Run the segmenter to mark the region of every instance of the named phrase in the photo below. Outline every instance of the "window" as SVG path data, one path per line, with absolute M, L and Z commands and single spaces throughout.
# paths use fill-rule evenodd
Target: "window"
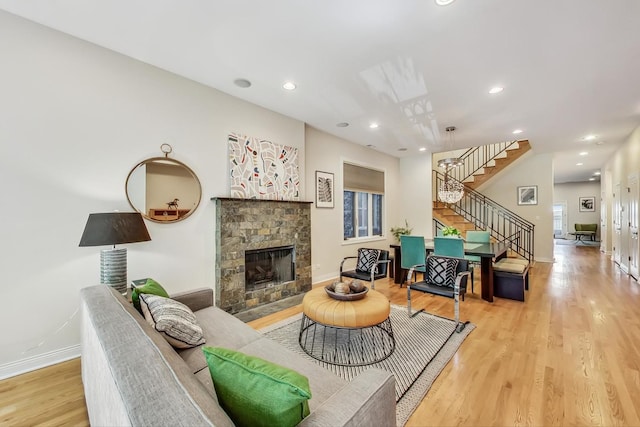
M 344 162 L 343 169 L 343 179 L 344 239 L 363 238 L 383 235 L 384 172 L 350 164 Z

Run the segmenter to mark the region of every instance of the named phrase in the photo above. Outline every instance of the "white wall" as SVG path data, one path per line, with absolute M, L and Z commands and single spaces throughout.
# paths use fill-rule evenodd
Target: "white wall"
M 5 326 L 0 344 L 0 377 L 77 355 L 79 339 L 78 323 L 79 289 L 98 282 L 100 247 L 77 247 L 89 212 L 130 211 L 123 185 L 130 169 L 143 159 L 162 155 L 160 145 L 167 142 L 173 146 L 174 158 L 189 165 L 199 177 L 203 188 L 203 199 L 197 211 L 185 221 L 169 224 L 146 223 L 153 241 L 128 245 L 129 279 L 152 276 L 173 292 L 200 286 L 214 287 L 214 206 L 209 197 L 228 195 L 226 136 L 233 131 L 297 147 L 301 150 L 300 173 L 304 177 L 304 124 L 164 71 L 0 11 L 0 142 L 0 178 L 4 185 L 1 201 L 0 254 L 3 283 L 0 287 L 0 320 Z M 304 178 L 300 192 L 305 200 Z
M 599 182 L 581 182 L 579 183 L 566 183 L 554 185 L 554 203 L 566 202 L 567 208 L 567 233 L 575 232 L 575 223 L 586 224 L 600 224 L 600 197 L 601 191 Z M 595 212 L 580 212 L 579 207 L 579 197 L 595 197 Z M 598 227 L 597 233 L 598 239 L 600 235 L 600 227 Z
M 616 184 L 620 184 L 620 189 L 627 189 L 630 176 L 640 176 L 640 127 L 637 127 L 629 137 L 626 142 L 607 162 L 602 172 L 604 193 L 603 208 L 607 211 L 606 220 L 606 228 L 610 234 L 606 236 L 604 249 L 606 253 L 613 253 L 616 239 L 612 237 L 615 232 L 612 224 L 614 216 L 612 202 Z M 620 232 L 619 240 L 617 251 L 622 248 L 623 256 L 625 255 L 625 251 L 630 243 L 630 233 L 627 220 L 626 224 L 623 223 Z
M 421 235 L 429 238 L 433 237 L 433 223 L 432 169 L 430 153 L 425 153 L 415 156 L 407 157 L 400 160 L 400 178 L 401 184 L 399 191 L 402 196 L 400 205 L 399 220 L 392 225 L 399 226 L 404 226 L 404 219 L 408 221 L 413 235 Z
M 483 194 L 531 222 L 535 225 L 535 260 L 545 262 L 553 262 L 553 157 L 552 153 L 538 154 L 529 152 L 488 182 L 481 190 Z M 538 189 L 538 205 L 517 205 L 517 187 L 537 185 Z
M 402 199 L 397 189 L 401 187 L 399 172 L 399 159 L 328 134 L 307 125 L 306 132 L 306 190 L 309 200 L 315 200 L 315 170 L 334 173 L 335 208 L 331 209 L 327 208 L 318 208 L 313 204 L 311 210 L 312 236 L 312 279 L 314 283 L 338 277 L 340 263 L 344 257 L 355 255 L 358 247 L 368 247 L 390 250 L 389 245 L 395 241 L 388 229 L 404 222 L 400 206 Z M 386 211 L 383 219 L 385 235 L 381 238 L 373 238 L 366 242 L 360 241 L 344 242 L 343 237 L 343 188 L 342 163 L 346 162 L 385 171 L 385 201 Z

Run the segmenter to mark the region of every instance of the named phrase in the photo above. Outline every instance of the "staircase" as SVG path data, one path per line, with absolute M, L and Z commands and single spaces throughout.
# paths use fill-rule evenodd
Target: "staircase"
M 511 251 L 533 262 L 534 225 L 530 222 L 485 196 L 475 190 L 507 167 L 531 149 L 529 142 L 525 140 L 507 142 L 469 149 L 461 157 L 462 165 L 450 171 L 450 176 L 466 184 L 464 198 L 459 202 L 451 205 L 438 201 L 433 201 L 434 234 L 444 226 L 453 226 L 460 230 L 463 236 L 466 236 L 466 231 L 480 228 L 490 230 L 493 239 L 508 242 Z M 437 197 L 437 189 L 444 178 L 443 174 L 434 170 L 434 197 Z
M 475 230 L 476 226 L 472 222 L 468 221 L 463 217 L 450 208 L 448 204 L 438 201 L 433 201 L 433 218 L 446 226 L 452 226 L 461 231 L 463 237 L 466 237 L 466 231 L 471 230 Z
M 489 162 L 477 170 L 470 176 L 463 180 L 466 186 L 476 190 L 483 184 L 491 179 L 500 172 L 513 163 L 531 149 L 528 139 L 523 141 L 516 141 L 516 143 L 503 151 L 504 155 L 503 157 L 494 157 L 488 161 Z

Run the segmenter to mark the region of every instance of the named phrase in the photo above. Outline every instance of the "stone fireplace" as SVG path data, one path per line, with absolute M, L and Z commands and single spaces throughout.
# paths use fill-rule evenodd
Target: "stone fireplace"
M 295 246 L 287 246 L 283 247 L 252 250 L 245 250 L 245 291 L 250 292 L 288 282 L 293 281 L 295 277 Z
M 311 289 L 311 253 L 310 202 L 260 200 L 256 199 L 212 198 L 216 205 L 216 256 L 215 265 L 216 285 L 215 289 L 216 305 L 222 309 L 233 314 L 305 292 Z

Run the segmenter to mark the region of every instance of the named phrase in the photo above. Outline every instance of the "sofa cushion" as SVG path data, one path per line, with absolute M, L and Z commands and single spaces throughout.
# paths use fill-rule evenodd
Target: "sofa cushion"
M 257 357 L 247 355 L 233 350 L 208 346 L 202 348 L 207 360 L 219 403 L 237 426 L 295 426 L 305 417 L 309 415 L 308 399 L 312 396 L 306 376 L 289 369 Z
M 119 425 L 123 423 L 114 422 L 117 407 L 109 403 L 117 397 L 106 395 L 108 388 L 104 382 L 105 375 L 117 385 L 118 393 L 126 408 L 127 425 L 172 426 L 184 425 L 227 427 L 233 427 L 233 423 L 221 407 L 215 403 L 215 391 L 206 389 L 172 347 L 138 312 L 117 290 L 108 286 L 97 285 L 81 289 L 83 328 L 82 362 L 84 373 L 83 380 L 91 425 Z
M 349 383 L 345 380 L 309 358 L 302 357 L 297 353 L 284 347 L 277 342 L 263 336 L 263 337 L 248 344 L 238 349 L 242 353 L 258 357 L 276 363 L 286 363 L 286 366 L 306 376 L 309 382 L 313 395 L 309 402 L 309 407 L 312 412 L 341 389 Z
M 137 287 L 132 289 L 132 302 L 134 306 L 138 311 L 142 313 L 139 300 L 139 294 L 150 294 L 157 295 L 168 298 L 170 296 L 163 287 L 159 283 L 154 280 L 149 278 L 145 285 Z
M 166 340 L 173 346 L 177 348 L 185 348 L 194 347 L 205 343 L 202 328 L 198 325 L 196 317 L 192 311 L 185 305 L 172 299 L 150 294 L 141 294 L 139 298 L 140 304 L 144 317 L 154 329 L 161 333 Z
M 220 308 L 211 306 L 201 310 L 195 311 L 196 318 L 204 333 L 204 337 L 208 345 L 233 349 L 237 350 L 249 343 L 262 337 L 261 334 L 237 318 L 222 310 Z M 189 348 L 187 349 L 177 349 L 178 353 L 192 370 L 195 373 L 207 368 L 207 362 L 201 349 L 199 348 Z
M 434 284 L 441 286 L 454 287 L 456 276 L 456 271 L 458 264 L 458 260 L 451 258 L 434 256 L 432 255 L 427 258 L 428 263 L 427 267 L 428 275 L 428 282 Z

